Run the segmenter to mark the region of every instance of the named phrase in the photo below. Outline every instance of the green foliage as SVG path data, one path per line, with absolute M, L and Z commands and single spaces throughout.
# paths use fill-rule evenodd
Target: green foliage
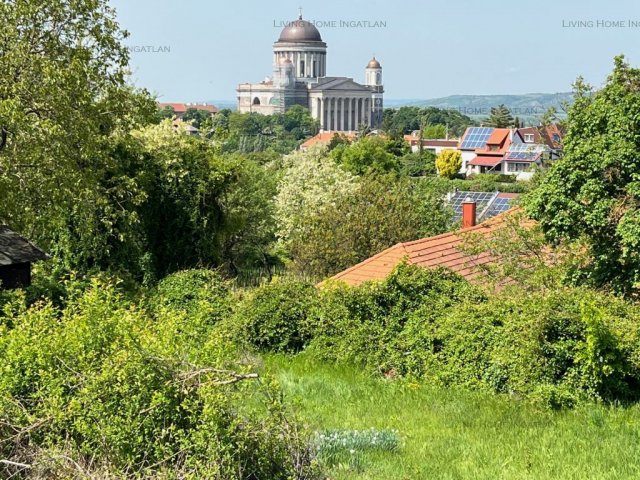
M 524 298 L 519 287 L 510 288 L 488 300 L 453 273 L 428 271 L 404 265 L 397 268 L 386 281 L 354 287 L 328 285 L 323 292 L 313 319 L 314 337 L 310 350 L 322 358 L 356 363 L 389 376 L 405 375 L 448 386 L 461 386 L 527 397 L 553 407 L 570 406 L 583 400 L 636 401 L 640 396 L 640 309 L 617 298 L 585 289 L 556 289 L 531 292 Z
M 190 122 L 195 127 L 199 129 L 212 117 L 212 113 L 208 111 L 191 107 L 187 109 L 182 118 L 182 120 L 186 122 Z
M 445 384 L 461 384 L 488 389 L 492 391 L 531 396 L 554 407 L 570 405 L 580 400 L 635 400 L 639 395 L 640 366 L 638 359 L 639 318 L 638 311 L 617 299 L 586 290 L 572 289 L 528 295 L 525 299 L 506 294 L 483 305 L 466 305 L 441 320 L 437 336 L 440 346 L 437 353 L 439 368 L 437 378 Z
M 231 307 L 228 297 L 228 287 L 219 274 L 211 270 L 184 270 L 172 274 L 162 279 L 152 291 L 148 303 L 150 311 L 156 316 L 161 316 L 167 312 L 186 314 L 193 321 L 199 321 L 204 327 L 208 327 L 229 316 L 231 311 Z
M 442 131 L 442 127 L 446 130 L 448 127 L 449 135 L 454 137 L 462 135 L 468 126 L 472 126 L 476 124 L 474 120 L 454 109 L 444 109 L 433 107 L 428 107 L 422 108 L 410 106 L 396 109 L 384 109 L 383 130 L 388 133 L 393 134 L 409 134 L 414 131 L 421 130 L 423 127 L 427 129 L 436 128 L 429 133 L 435 135 L 424 138 L 443 138 Z
M 343 144 L 338 146 L 331 151 L 331 157 L 346 170 L 355 175 L 361 175 L 374 172 L 379 173 L 384 173 L 398 170 L 399 166 L 397 155 L 406 153 L 406 146 L 398 148 L 396 142 L 392 140 L 386 140 L 380 137 L 374 136 L 370 136 L 362 138 L 353 144 Z
M 435 153 L 429 150 L 425 150 L 422 152 L 412 153 L 408 153 L 399 159 L 400 165 L 400 173 L 403 175 L 413 177 L 434 176 L 438 173 L 435 164 L 436 157 Z
M 622 57 L 616 57 L 614 70 L 603 88 L 592 94 L 591 88 L 580 79 L 575 84 L 575 103 L 569 111 L 567 136 L 564 141 L 564 157 L 553 164 L 547 175 L 543 177 L 538 188 L 533 191 L 525 204 L 530 215 L 539 221 L 550 240 L 556 242 L 563 239 L 587 241 L 592 257 L 592 263 L 583 272 L 582 280 L 598 286 L 604 286 L 629 294 L 640 285 L 640 238 L 639 207 L 640 191 L 638 187 L 640 176 L 640 104 L 637 99 L 640 89 L 640 70 L 629 67 Z
M 14 329 L 0 326 L 0 433 L 2 458 L 32 465 L 28 473 L 36 478 L 73 478 L 81 474 L 110 479 L 130 474 L 132 478 L 221 478 L 230 479 L 271 478 L 276 479 L 311 478 L 310 452 L 278 398 L 274 384 L 267 378 L 257 383 L 249 366 L 235 363 L 233 347 L 210 329 L 203 331 L 200 323 L 184 312 L 166 309 L 152 318 L 142 309 L 126 302 L 111 286 L 97 283 L 61 311 L 44 302 L 13 318 Z M 16 472 L 12 465 L 2 464 L 0 474 L 5 478 Z M 170 283 L 181 283 L 182 278 L 174 278 Z
M 83 255 L 85 264 L 91 262 L 90 255 L 104 256 L 112 239 L 128 237 L 137 220 L 128 206 L 140 202 L 140 194 L 129 179 L 118 174 L 119 166 L 110 155 L 114 137 L 153 120 L 156 107 L 154 101 L 146 92 L 134 90 L 124 83 L 128 72 L 128 53 L 122 42 L 127 36 L 115 20 L 115 13 L 106 0 L 50 1 L 29 0 L 17 2 L 3 2 L 0 6 L 0 36 L 3 40 L 0 68 L 4 73 L 0 79 L 0 221 L 23 233 L 42 247 L 72 264 L 77 254 Z
M 304 229 L 294 230 L 289 237 L 288 252 L 297 271 L 313 278 L 321 279 L 354 265 L 396 244 L 438 234 L 446 231 L 450 223 L 450 215 L 443 205 L 442 198 L 445 192 L 438 183 L 423 179 L 418 181 L 389 174 L 384 176 L 366 176 L 359 179 L 355 192 L 340 197 L 317 213 L 304 217 Z
M 301 350 L 309 340 L 309 330 L 307 324 L 307 319 L 311 310 L 316 304 L 317 291 L 313 285 L 303 282 L 290 279 L 276 279 L 255 289 L 240 304 L 235 315 L 233 328 L 238 329 L 237 334 L 251 345 L 261 350 L 279 352 L 296 352 Z
M 419 267 L 400 264 L 384 282 L 366 283 L 354 289 L 339 283 L 325 285 L 312 321 L 315 336 L 309 348 L 321 358 L 351 362 L 364 366 L 370 371 L 394 375 L 426 376 L 430 366 L 428 359 L 420 356 L 431 347 L 429 341 L 420 331 L 428 328 L 432 320 L 442 317 L 450 308 L 458 306 L 463 300 L 480 301 L 484 297 L 460 277 L 447 270 L 427 270 Z M 420 311 L 429 317 L 417 316 Z
M 503 103 L 497 107 L 491 108 L 489 117 L 483 121 L 483 125 L 490 127 L 500 128 L 504 128 L 519 127 L 519 119 L 514 119 L 509 110 Z
M 295 149 L 304 139 L 314 135 L 318 132 L 319 126 L 305 107 L 295 105 L 286 112 L 272 115 L 264 115 L 256 113 L 242 113 L 223 110 L 214 116 L 211 127 L 213 140 L 221 144 L 222 151 L 246 153 L 257 152 L 268 150 L 286 154 Z
M 455 178 L 458 174 L 462 166 L 462 156 L 460 152 L 456 150 L 444 150 L 436 157 L 435 164 L 438 172 L 440 176 L 451 179 Z
M 308 152 L 296 152 L 285 157 L 282 176 L 275 201 L 275 207 L 278 237 L 286 246 L 294 234 L 305 236 L 307 231 L 306 220 L 320 213 L 334 204 L 340 199 L 351 194 L 356 191 L 358 187 L 354 176 L 337 166 L 334 161 L 326 156 L 326 151 L 323 147 L 311 148 Z

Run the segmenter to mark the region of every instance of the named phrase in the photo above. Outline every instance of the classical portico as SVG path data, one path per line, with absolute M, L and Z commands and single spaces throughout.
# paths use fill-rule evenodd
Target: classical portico
M 365 84 L 360 84 L 347 77 L 331 77 L 326 74 L 326 45 L 315 26 L 301 17 L 289 23 L 282 31 L 273 48 L 273 76 L 258 84 L 241 84 L 238 88 L 238 111 L 243 112 L 253 112 L 267 114 L 284 112 L 294 105 L 302 105 L 310 109 L 311 116 L 319 121 L 321 131 L 359 131 L 362 127 L 378 128 L 382 120 L 383 98 L 382 67 L 375 57 L 365 67 Z

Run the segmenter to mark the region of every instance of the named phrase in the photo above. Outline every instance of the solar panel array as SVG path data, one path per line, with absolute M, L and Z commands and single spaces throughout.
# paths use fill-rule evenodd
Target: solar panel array
M 476 203 L 476 209 L 478 214 L 483 211 L 497 194 L 497 192 L 480 192 L 458 191 L 451 194 L 447 204 L 453 209 L 453 218 L 455 222 L 459 222 L 462 218 L 462 204 L 467 201 L 472 201 Z
M 473 149 L 480 148 L 485 146 L 487 141 L 493 132 L 495 128 L 487 127 L 469 127 L 463 139 L 460 149 Z
M 511 202 L 513 199 L 497 197 L 489 206 L 483 213 L 478 221 L 483 221 L 496 216 L 500 214 L 505 212 L 511 208 Z
M 540 152 L 530 151 L 527 152 L 523 151 L 518 152 L 507 152 L 504 158 L 506 160 L 523 160 L 534 161 L 540 156 Z
M 548 151 L 548 147 L 543 145 L 533 144 L 535 145 L 527 144 L 512 144 L 509 149 L 509 150 L 505 156 L 505 160 L 523 160 L 534 161 L 542 154 Z

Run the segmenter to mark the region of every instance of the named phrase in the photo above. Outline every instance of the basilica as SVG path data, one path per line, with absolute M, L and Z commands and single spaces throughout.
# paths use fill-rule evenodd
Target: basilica
M 294 105 L 303 105 L 309 109 L 313 118 L 318 120 L 322 131 L 356 131 L 365 126 L 375 129 L 381 125 L 383 108 L 382 66 L 375 57 L 370 60 L 365 69 L 365 84 L 359 84 L 350 78 L 328 76 L 326 70 L 326 54 L 327 46 L 316 27 L 311 23 L 302 19 L 301 14 L 298 19 L 286 25 L 273 47 L 273 75 L 258 83 L 241 83 L 237 89 L 238 111 L 242 113 L 253 112 L 264 114 L 283 113 Z

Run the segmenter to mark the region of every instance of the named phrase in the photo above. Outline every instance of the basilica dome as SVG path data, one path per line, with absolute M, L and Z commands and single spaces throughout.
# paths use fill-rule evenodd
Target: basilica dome
M 302 15 L 298 19 L 291 22 L 282 30 L 278 42 L 321 42 L 322 40 L 320 33 L 316 27 L 311 23 L 302 19 Z

